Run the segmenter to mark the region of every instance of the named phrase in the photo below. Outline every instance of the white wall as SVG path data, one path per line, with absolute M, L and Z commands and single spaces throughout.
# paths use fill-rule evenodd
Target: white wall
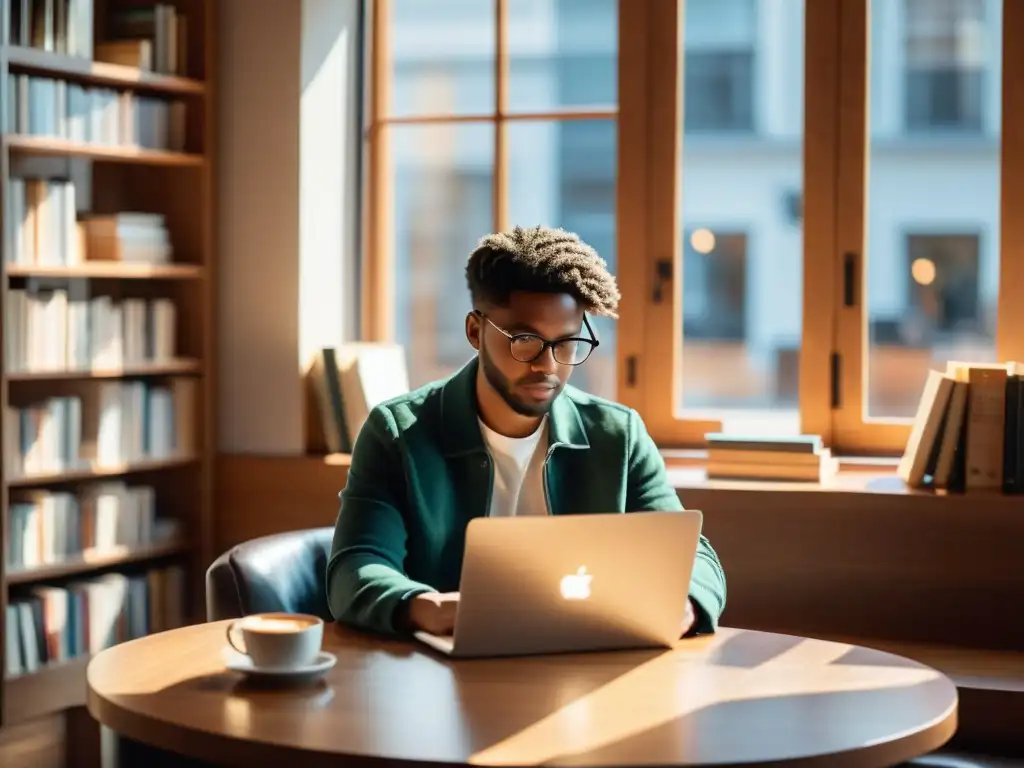
M 345 299 L 354 279 L 357 197 L 355 159 L 358 155 L 356 66 L 359 0 L 222 0 L 220 9 L 218 194 L 220 207 L 218 269 L 218 429 L 221 452 L 295 455 L 303 452 L 303 406 L 300 365 L 315 347 L 340 342 L 354 334 L 355 306 Z

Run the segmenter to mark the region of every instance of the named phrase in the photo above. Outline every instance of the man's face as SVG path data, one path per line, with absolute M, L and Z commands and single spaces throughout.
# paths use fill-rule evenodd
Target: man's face
M 504 334 L 534 334 L 549 341 L 582 336 L 583 309 L 571 295 L 524 292 L 513 292 L 507 307 L 487 308 L 484 313 L 486 318 L 478 316 L 472 319 L 469 329 L 470 342 L 480 353 L 480 364 L 487 381 L 513 411 L 526 416 L 541 416 L 547 413 L 571 375 L 572 366 L 557 363 L 550 348 L 531 362 L 522 362 L 512 355 L 509 337 Z

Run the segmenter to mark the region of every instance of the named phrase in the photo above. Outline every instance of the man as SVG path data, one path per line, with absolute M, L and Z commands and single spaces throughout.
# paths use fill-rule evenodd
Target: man
M 667 480 L 663 460 L 636 412 L 585 393 L 567 385 L 571 373 L 598 345 L 586 313 L 617 317 L 618 289 L 603 260 L 577 237 L 558 228 L 519 229 L 486 236 L 471 255 L 465 272 L 473 306 L 465 321 L 466 338 L 478 355 L 456 374 L 375 407 L 355 442 L 327 571 L 327 596 L 335 619 L 384 634 L 421 630 L 445 636 L 453 631 L 466 527 L 472 517 L 492 516 L 682 510 L 678 496 Z M 702 535 L 696 555 L 687 614 L 681 634 L 713 633 L 726 601 L 724 572 L 710 544 Z

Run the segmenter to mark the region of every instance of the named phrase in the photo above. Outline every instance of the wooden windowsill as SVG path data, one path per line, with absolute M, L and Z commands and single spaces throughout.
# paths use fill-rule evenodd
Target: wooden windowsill
M 896 476 L 896 469 L 899 459 L 890 457 L 841 457 L 840 471 L 832 481 L 826 484 L 811 482 L 756 480 L 709 479 L 706 474 L 706 451 L 666 449 L 661 451 L 664 457 L 670 481 L 677 490 L 705 490 L 741 492 L 821 493 L 836 494 L 878 494 L 902 496 L 967 498 L 962 494 L 951 495 L 926 489 L 912 489 Z M 328 454 L 303 457 L 308 460 L 319 462 L 328 467 L 349 467 L 351 459 L 350 454 Z M 997 492 L 976 492 L 969 495 L 970 500 L 985 499 L 1016 498 Z
M 857 457 L 841 458 L 839 473 L 834 480 L 827 483 L 780 480 L 731 480 L 709 479 L 705 469 L 708 459 L 707 451 L 662 450 L 673 486 L 680 489 L 737 490 L 744 492 L 755 490 L 771 493 L 884 494 L 893 496 L 942 497 L 928 489 L 909 488 L 896 475 L 896 466 L 900 460 L 889 457 Z M 351 462 L 350 454 L 328 454 L 308 457 L 329 467 L 348 467 Z M 988 496 L 999 497 L 1003 495 L 971 494 L 972 499 Z
M 669 478 L 675 488 L 682 490 L 702 489 L 710 490 L 775 492 L 809 492 L 851 494 L 878 494 L 928 496 L 937 496 L 934 492 L 909 488 L 892 472 L 876 472 L 841 470 L 831 482 L 825 484 L 813 482 L 757 480 L 709 479 L 703 467 L 669 467 L 668 472 Z
M 664 449 L 660 452 L 664 457 L 670 480 L 677 489 L 698 489 L 744 491 L 858 493 L 935 496 L 932 491 L 910 489 L 895 475 L 898 459 L 887 457 L 850 457 L 840 459 L 840 471 L 834 481 L 827 484 L 808 482 L 751 480 L 730 480 L 708 479 L 705 470 L 708 452 L 700 450 Z M 331 467 L 349 467 L 351 455 L 338 453 L 309 457 Z

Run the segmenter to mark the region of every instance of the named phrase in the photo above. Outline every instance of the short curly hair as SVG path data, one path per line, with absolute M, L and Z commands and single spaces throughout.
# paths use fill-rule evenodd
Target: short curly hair
M 466 275 L 469 290 L 474 305 L 506 306 L 513 291 L 527 291 L 547 293 L 566 293 L 573 296 L 589 313 L 615 318 L 621 296 L 614 277 L 608 270 L 605 260 L 575 234 L 562 229 L 540 226 L 525 228 L 516 226 L 512 231 L 489 234 L 482 238 L 468 260 Z

